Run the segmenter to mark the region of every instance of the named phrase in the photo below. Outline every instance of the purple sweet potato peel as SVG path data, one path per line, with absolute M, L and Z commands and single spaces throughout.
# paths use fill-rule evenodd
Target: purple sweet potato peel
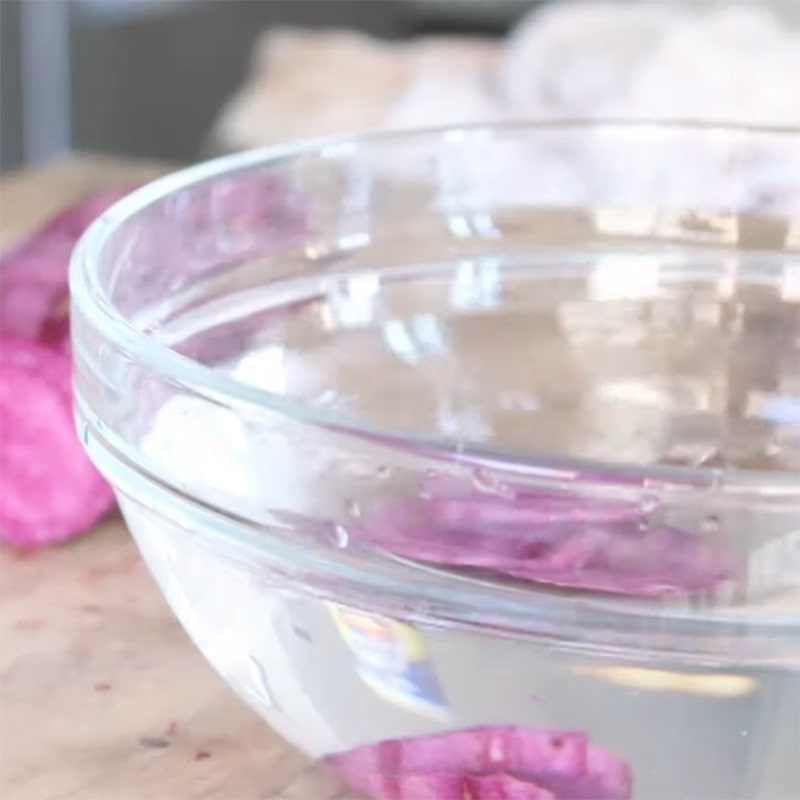
M 0 470 L 3 485 L 0 493 L 0 539 L 25 548 L 31 548 L 59 541 L 87 528 L 114 504 L 112 490 L 87 458 L 75 433 L 70 386 L 71 363 L 68 355 L 40 343 L 4 336 L 0 344 Z
M 70 255 L 79 237 L 94 218 L 125 193 L 106 192 L 94 195 L 54 218 L 5 254 L 0 261 L 0 469 L 3 487 L 0 497 L 0 539 L 26 549 L 60 541 L 86 529 L 113 505 L 113 492 L 84 453 L 75 433 L 72 413 L 67 280 Z
M 83 453 L 75 434 L 71 411 L 68 270 L 72 250 L 85 229 L 107 208 L 126 194 L 127 190 L 96 193 L 55 217 L 3 255 L 0 261 L 0 403 L 0 461 L 3 489 L 0 493 L 0 539 L 22 547 L 34 547 L 68 538 L 86 529 L 114 504 L 112 491 Z M 147 234 L 135 238 L 137 269 L 126 276 L 130 283 L 128 295 L 143 300 L 148 291 L 154 297 L 172 288 L 176 275 L 226 268 L 230 260 L 266 252 L 298 237 L 305 227 L 303 199 L 266 175 L 216 181 L 155 208 L 142 223 Z M 219 343 L 206 336 L 203 353 L 194 353 L 210 361 L 226 347 L 237 347 L 229 332 L 223 330 Z M 173 265 L 183 273 L 170 271 Z M 191 343 L 185 349 L 192 356 Z
M 79 238 L 92 221 L 111 205 L 127 193 L 122 191 L 108 191 L 93 195 L 56 216 L 28 237 L 6 252 L 0 260 L 0 333 L 32 340 L 52 342 L 58 346 L 68 341 L 67 310 L 68 293 L 67 282 L 70 255 Z
M 629 766 L 619 757 L 590 743 L 585 733 L 574 731 L 545 731 L 516 726 L 483 726 L 429 736 L 388 740 L 329 756 L 325 762 L 335 774 L 352 788 L 378 800 L 628 800 L 631 796 L 631 776 Z
M 713 587 L 729 574 L 728 561 L 718 544 L 667 525 L 651 524 L 638 504 L 596 499 L 570 493 L 524 488 L 502 497 L 470 491 L 440 491 L 433 489 L 425 497 L 396 501 L 380 509 L 359 532 L 362 538 L 393 554 L 433 564 L 488 570 L 514 578 L 573 588 L 640 596 L 657 596 L 692 593 Z

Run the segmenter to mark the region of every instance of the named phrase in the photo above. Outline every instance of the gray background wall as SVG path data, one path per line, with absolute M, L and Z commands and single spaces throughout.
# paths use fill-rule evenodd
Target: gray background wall
M 442 31 L 501 33 L 533 3 L 529 0 L 471 0 L 465 3 L 399 0 L 145 0 L 0 0 L 2 43 L 2 169 L 42 160 L 68 148 L 185 161 L 202 156 L 202 143 L 222 103 L 228 98 L 245 74 L 252 45 L 259 34 L 272 25 L 357 28 L 388 39 Z
M 257 36 L 271 25 L 354 27 L 390 39 L 426 33 L 449 32 L 503 34 L 536 0 L 0 0 L 0 16 L 2 97 L 0 101 L 0 165 L 3 170 L 50 159 L 68 149 L 112 153 L 186 162 L 201 157 L 205 136 L 222 103 L 232 93 L 246 71 L 250 50 Z M 762 0 L 785 17 L 800 25 L 800 0 Z M 705 5 L 723 0 L 671 0 Z M 660 0 L 626 0 L 630 2 L 656 2 Z M 761 0 L 738 0 L 758 4 Z

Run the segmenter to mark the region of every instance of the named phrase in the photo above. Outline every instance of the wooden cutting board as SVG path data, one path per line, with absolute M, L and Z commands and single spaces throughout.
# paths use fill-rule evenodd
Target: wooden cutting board
M 295 800 L 345 799 L 340 786 L 280 739 L 226 687 L 187 638 L 157 590 L 119 516 L 115 514 L 84 535 L 63 546 L 24 555 L 0 550 L 0 796 L 5 800 L 48 800 L 53 797 L 85 800 L 188 800 L 196 798 Z M 0 193 L 0 246 L 4 247 L 61 208 L 93 190 L 139 183 L 163 171 L 164 167 L 95 157 L 76 157 L 45 168 L 4 176 Z

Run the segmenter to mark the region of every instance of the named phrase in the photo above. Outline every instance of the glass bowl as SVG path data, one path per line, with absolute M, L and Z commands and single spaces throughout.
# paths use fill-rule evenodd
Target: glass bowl
M 654 798 L 694 800 L 797 797 L 800 736 L 800 519 L 800 137 L 796 131 L 674 124 L 564 122 L 464 127 L 326 141 L 230 156 L 171 175 L 131 194 L 96 222 L 75 251 L 71 277 L 77 420 L 86 449 L 111 482 L 144 558 L 180 621 L 212 665 L 279 733 L 365 795 L 393 800 L 519 798 Z

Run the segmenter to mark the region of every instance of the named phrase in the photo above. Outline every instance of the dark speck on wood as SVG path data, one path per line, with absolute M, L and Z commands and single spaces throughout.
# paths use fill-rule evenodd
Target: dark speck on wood
M 194 760 L 197 761 L 205 760 L 211 757 L 211 753 L 207 751 L 201 750 L 196 753 Z
M 140 743 L 143 747 L 155 749 L 161 749 L 169 747 L 170 743 L 168 739 L 161 737 L 144 737 L 140 739 Z

